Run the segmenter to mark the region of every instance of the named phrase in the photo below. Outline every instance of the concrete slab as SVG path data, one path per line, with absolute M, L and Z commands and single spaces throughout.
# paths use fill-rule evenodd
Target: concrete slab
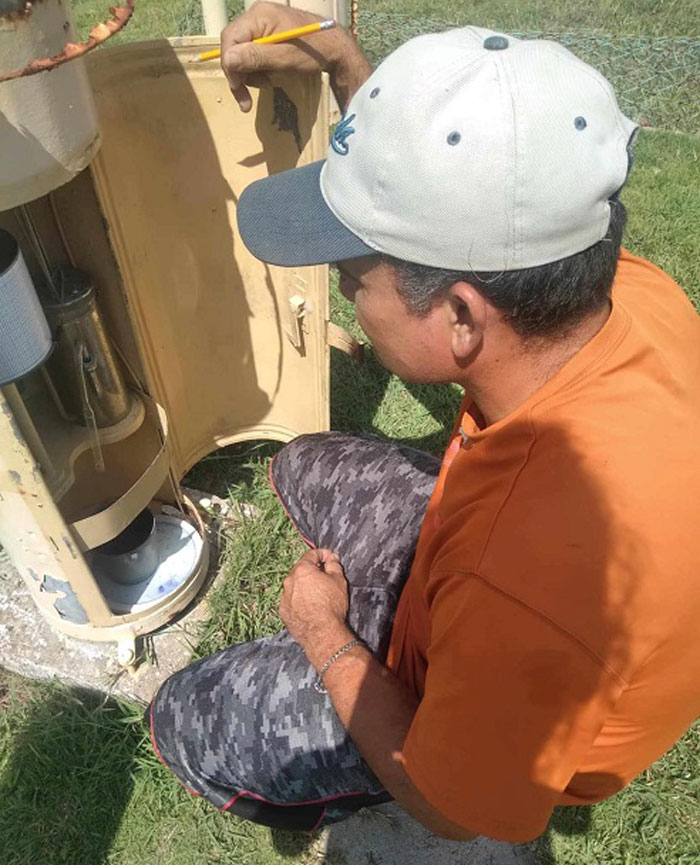
M 397 804 L 391 803 L 374 809 L 362 811 L 348 820 L 325 829 L 314 848 L 320 856 L 319 861 L 342 865 L 440 865 L 536 865 L 538 860 L 531 845 L 512 845 L 478 837 L 472 842 L 453 842 L 437 838 L 409 816 Z
M 209 617 L 205 595 L 222 575 L 216 573 L 218 527 L 223 524 L 229 529 L 239 517 L 227 502 L 196 490 L 186 489 L 186 494 L 198 507 L 208 532 L 211 555 L 212 569 L 198 598 L 169 625 L 137 641 L 137 648 L 141 661 L 134 676 L 118 665 L 116 643 L 92 642 L 74 639 L 54 631 L 39 612 L 21 578 L 4 551 L 0 547 L 0 665 L 13 672 L 32 679 L 56 679 L 70 685 L 148 703 L 164 680 L 189 663 L 202 625 Z
M 39 612 L 24 583 L 4 552 L 0 550 L 0 665 L 13 672 L 32 679 L 57 679 L 69 685 L 112 694 L 145 703 L 151 699 L 161 682 L 174 672 L 190 662 L 199 624 L 207 618 L 206 601 L 200 602 L 173 624 L 143 639 L 140 646 L 147 658 L 133 677 L 117 664 L 116 644 L 76 640 L 55 632 Z

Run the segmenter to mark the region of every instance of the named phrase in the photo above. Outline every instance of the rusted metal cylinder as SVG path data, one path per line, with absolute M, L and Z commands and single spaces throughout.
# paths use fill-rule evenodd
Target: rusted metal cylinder
M 8 209 L 35 199 L 68 181 L 89 163 L 99 148 L 99 133 L 96 113 L 83 59 L 78 58 L 50 71 L 0 83 L 0 210 Z M 69 42 L 77 41 L 68 0 L 43 0 L 33 3 L 19 3 L 15 0 L 0 0 L 0 76 L 25 67 L 37 58 L 58 56 Z

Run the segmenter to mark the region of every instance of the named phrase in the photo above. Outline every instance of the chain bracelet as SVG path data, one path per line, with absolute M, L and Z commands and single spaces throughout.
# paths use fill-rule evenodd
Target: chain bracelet
M 319 672 L 317 678 L 314 683 L 314 687 L 317 692 L 323 694 L 327 693 L 327 691 L 323 684 L 323 677 L 332 664 L 336 661 L 345 653 L 356 646 L 362 644 L 361 639 L 354 639 L 343 646 L 334 653 L 325 663 Z

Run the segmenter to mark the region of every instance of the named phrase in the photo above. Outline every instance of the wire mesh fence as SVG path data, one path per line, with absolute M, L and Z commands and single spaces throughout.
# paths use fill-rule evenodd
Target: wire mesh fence
M 671 37 L 614 35 L 592 30 L 571 32 L 525 31 L 511 33 L 522 38 L 548 38 L 561 42 L 578 56 L 603 73 L 614 85 L 622 111 L 640 124 L 700 135 L 700 38 L 676 36 Z M 359 42 L 375 65 L 406 40 L 418 35 L 463 26 L 471 22 L 433 16 L 415 17 L 394 13 L 383 13 L 363 9 L 360 2 L 358 21 Z M 178 23 L 178 35 L 201 33 L 203 25 L 199 0 L 190 0 Z M 229 0 L 229 11 L 232 16 L 242 10 L 243 0 Z
M 700 133 L 700 39 L 687 37 L 616 36 L 596 31 L 562 32 L 528 31 L 511 33 L 522 38 L 549 38 L 560 42 L 607 77 L 615 88 L 621 108 L 629 116 L 643 125 L 677 130 L 694 134 Z M 363 11 L 360 6 L 358 34 L 360 43 L 373 63 L 377 63 L 406 40 L 423 33 L 437 32 L 470 23 L 434 17 L 409 17 L 398 14 Z

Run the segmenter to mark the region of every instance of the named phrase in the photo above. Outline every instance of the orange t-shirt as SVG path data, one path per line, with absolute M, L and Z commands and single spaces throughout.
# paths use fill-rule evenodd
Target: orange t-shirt
M 679 287 L 654 265 L 623 251 L 614 284 L 612 313 L 601 331 L 548 382 L 508 417 L 481 430 L 464 402 L 459 419 L 465 438 L 456 432 L 448 448 L 422 528 L 412 572 L 400 599 L 387 664 L 422 698 L 402 751 L 405 769 L 419 791 L 445 816 L 468 829 L 506 841 L 525 841 L 542 833 L 555 805 L 593 803 L 613 794 L 673 745 L 700 712 L 700 319 Z

